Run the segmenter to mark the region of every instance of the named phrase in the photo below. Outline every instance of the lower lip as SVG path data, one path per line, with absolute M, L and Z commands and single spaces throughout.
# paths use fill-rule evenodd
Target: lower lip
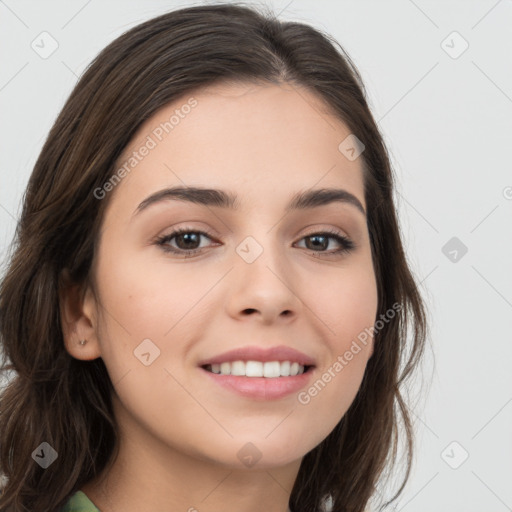
M 276 400 L 297 392 L 305 386 L 311 378 L 314 368 L 310 368 L 307 372 L 294 376 L 269 378 L 265 377 L 249 377 L 217 374 L 200 367 L 200 370 L 207 374 L 212 380 L 221 386 L 244 397 L 263 401 L 272 400 Z

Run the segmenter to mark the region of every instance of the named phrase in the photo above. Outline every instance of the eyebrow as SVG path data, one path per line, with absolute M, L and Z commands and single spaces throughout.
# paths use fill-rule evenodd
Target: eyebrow
M 216 189 L 197 187 L 173 187 L 160 190 L 152 194 L 142 201 L 135 210 L 133 215 L 137 215 L 148 208 L 149 206 L 163 201 L 174 200 L 191 202 L 200 205 L 216 207 L 228 209 L 235 211 L 239 209 L 239 203 L 236 194 L 227 191 Z M 366 213 L 364 207 L 356 196 L 349 192 L 343 189 L 331 188 L 323 188 L 300 192 L 293 196 L 291 200 L 285 208 L 286 213 L 298 210 L 305 210 L 334 203 L 340 203 L 352 205 L 366 217 Z

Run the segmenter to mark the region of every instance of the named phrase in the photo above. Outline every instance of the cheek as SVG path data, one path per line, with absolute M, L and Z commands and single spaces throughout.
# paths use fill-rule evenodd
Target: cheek
M 109 370 L 113 382 L 117 382 L 126 372 L 135 370 L 142 366 L 141 361 L 135 358 L 137 349 L 147 338 L 154 344 L 153 357 L 163 350 L 162 344 L 163 334 L 173 327 L 171 313 L 175 307 L 169 296 L 162 297 L 159 290 L 155 288 L 154 278 L 148 271 L 148 266 L 122 250 L 122 245 L 113 243 L 104 247 L 103 253 L 99 255 L 101 263 L 98 268 L 97 277 L 101 305 L 98 334 L 101 347 L 101 356 Z M 163 288 L 164 278 L 155 284 Z
M 336 284 L 320 283 L 318 287 L 319 292 L 311 298 L 314 311 L 321 320 L 324 340 L 326 340 L 328 357 L 323 361 L 315 380 L 299 398 L 299 403 L 325 418 L 325 436 L 346 412 L 355 398 L 363 378 L 368 360 L 371 355 L 372 339 L 370 328 L 374 325 L 377 312 L 377 293 L 375 277 L 370 266 L 348 268 L 343 276 L 341 272 L 336 280 Z
M 122 250 L 116 251 L 113 243 L 110 249 L 106 248 L 104 252 L 103 266 L 99 269 L 98 280 L 102 285 L 100 292 L 104 307 L 111 315 L 106 314 L 106 322 L 117 330 L 124 328 L 124 334 L 136 340 L 141 337 L 162 339 L 172 326 L 198 303 L 210 285 L 206 282 L 198 282 L 197 275 L 179 268 L 173 269 L 165 261 L 163 257 L 157 262 L 132 252 L 129 256 Z
M 347 350 L 360 333 L 374 325 L 377 312 L 377 304 L 378 300 L 376 282 L 372 267 L 365 264 L 346 268 L 336 274 L 317 279 L 314 292 L 310 297 L 310 306 L 321 321 L 325 329 L 325 338 L 329 340 L 330 348 L 338 353 Z
M 173 367 L 172 362 L 182 357 L 182 352 L 186 350 L 187 340 L 194 336 L 193 331 L 195 325 L 200 330 L 201 323 L 198 318 L 208 302 L 204 300 L 204 296 L 220 277 L 211 273 L 202 273 L 177 265 L 172 270 L 163 257 L 157 262 L 150 262 L 136 254 L 116 248 L 121 246 L 119 241 L 105 248 L 101 265 L 98 269 L 97 281 L 101 284 L 99 291 L 101 299 L 101 317 L 99 329 L 102 356 L 114 382 L 121 378 L 128 370 L 139 370 L 143 365 L 136 355 L 151 352 L 151 369 Z
M 337 333 L 333 344 L 336 360 L 329 364 L 334 366 L 331 371 L 335 371 L 336 375 L 341 374 L 343 379 L 338 379 L 338 387 L 345 387 L 346 391 L 354 397 L 363 377 L 367 362 L 373 351 L 373 337 L 371 329 L 374 325 L 377 312 L 377 294 L 376 285 L 373 276 L 366 276 L 356 279 L 345 288 L 345 292 L 340 300 L 341 308 L 333 330 Z M 343 385 L 339 382 L 343 380 Z
M 348 349 L 353 340 L 357 340 L 358 336 L 365 332 L 374 324 L 377 312 L 377 303 L 378 301 L 375 281 L 373 275 L 362 275 L 359 280 L 355 275 L 353 280 L 346 282 L 343 290 L 340 294 L 339 302 L 340 306 L 339 313 L 333 330 L 338 333 L 336 344 L 339 349 Z

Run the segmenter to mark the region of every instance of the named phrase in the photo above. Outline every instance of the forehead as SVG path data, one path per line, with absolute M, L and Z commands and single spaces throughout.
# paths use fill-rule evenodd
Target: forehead
M 142 197 L 163 186 L 178 185 L 184 186 L 203 185 L 235 191 L 253 201 L 265 198 L 285 201 L 298 190 L 314 187 L 342 186 L 359 197 L 364 206 L 362 170 L 362 158 L 350 161 L 339 149 L 339 144 L 351 134 L 349 129 L 315 93 L 294 84 L 219 84 L 200 89 L 163 107 L 142 125 L 117 162 L 116 170 L 124 166 L 129 171 L 116 187 L 115 195 L 132 205 Z

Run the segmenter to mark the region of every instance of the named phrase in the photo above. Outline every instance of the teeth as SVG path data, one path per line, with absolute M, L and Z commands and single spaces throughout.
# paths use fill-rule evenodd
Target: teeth
M 240 361 L 226 362 L 219 364 L 206 365 L 206 369 L 216 374 L 255 377 L 265 377 L 270 378 L 294 376 L 304 373 L 305 367 L 296 362 L 286 361 L 279 362 L 279 361 L 264 362 L 254 361 Z

